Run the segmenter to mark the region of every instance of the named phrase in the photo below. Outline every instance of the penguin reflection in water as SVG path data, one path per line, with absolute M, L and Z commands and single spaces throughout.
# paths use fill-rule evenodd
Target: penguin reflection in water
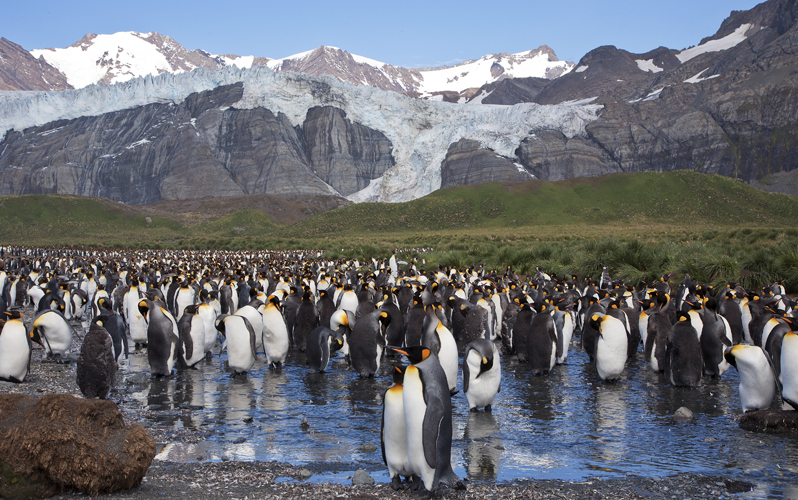
M 405 355 L 412 364 L 406 368 L 403 382 L 402 397 L 407 437 L 407 455 L 414 474 L 420 477 L 426 489 L 432 493 L 443 487 L 465 490 L 465 486 L 455 474 L 451 466 L 452 418 L 451 398 L 446 375 L 437 358 L 428 348 L 421 346 L 403 348 L 392 348 L 395 352 Z

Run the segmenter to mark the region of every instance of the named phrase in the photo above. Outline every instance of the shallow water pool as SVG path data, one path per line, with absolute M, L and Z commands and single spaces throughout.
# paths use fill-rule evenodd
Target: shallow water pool
M 493 405 L 493 413 L 469 412 L 465 396 L 461 392 L 453 397 L 453 464 L 455 473 L 472 481 L 510 481 L 518 478 L 581 480 L 629 475 L 660 477 L 680 472 L 714 473 L 733 476 L 757 485 L 754 491 L 739 496 L 752 498 L 797 497 L 798 437 L 755 434 L 740 429 L 734 418 L 740 414 L 737 372 L 732 368 L 719 380 L 705 379 L 698 389 L 675 388 L 644 366 L 641 356 L 630 362 L 618 383 L 603 383 L 583 353 L 572 344 L 567 364 L 556 367 L 549 376 L 536 377 L 513 357 L 502 359 L 503 378 L 501 391 Z M 152 378 L 126 393 L 120 407 L 143 412 L 152 425 L 207 433 L 210 437 L 196 444 L 162 443 L 158 459 L 182 462 L 201 460 L 284 461 L 309 467 L 314 474 L 310 480 L 347 482 L 356 468 L 364 468 L 381 483 L 389 480 L 380 452 L 381 394 L 391 385 L 390 366 L 401 358 L 385 358 L 377 378 L 364 381 L 348 370 L 342 358 L 335 358 L 325 374 L 312 373 L 305 365 L 304 354 L 292 351 L 282 372 L 269 371 L 261 357 L 245 380 L 233 380 L 223 367 L 224 354 L 167 378 Z M 135 352 L 124 369 L 125 376 L 150 372 L 145 353 Z M 695 413 L 691 421 L 675 421 L 671 415 L 683 405 Z

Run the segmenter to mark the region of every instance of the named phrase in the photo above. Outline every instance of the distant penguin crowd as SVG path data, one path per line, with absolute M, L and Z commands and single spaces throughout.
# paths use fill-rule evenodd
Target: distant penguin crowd
M 611 279 L 608 267 L 603 265 L 599 278 L 549 275 L 539 266 L 531 276 L 518 276 L 511 267 L 491 270 L 478 265 L 420 270 L 417 262 L 401 262 L 394 253 L 388 259 L 327 259 L 322 252 L 216 251 L 112 251 L 42 248 L 0 247 L 0 379 L 21 383 L 29 373 L 33 345 L 41 344 L 46 362 L 69 362 L 76 320 L 90 321 L 77 358 L 77 384 L 85 397 L 109 398 L 120 362 L 134 350 L 146 351 L 151 376 L 162 377 L 222 358 L 232 378 L 245 377 L 261 357 L 270 370 L 282 370 L 290 349 L 303 352 L 309 370 L 324 373 L 337 355 L 356 376 L 372 379 L 389 360 L 394 384 L 383 394 L 382 453 L 394 488 L 466 488 L 451 468 L 452 398 L 458 391 L 458 374 L 462 374 L 462 391 L 470 411 L 490 411 L 502 386 L 501 356 L 517 358 L 534 375 L 545 376 L 567 362 L 570 349 L 583 349 L 600 379 L 609 383 L 621 379 L 628 362 L 638 356 L 669 385 L 695 388 L 704 377 L 721 377 L 732 365 L 739 373 L 742 411 L 769 408 L 778 395 L 784 409 L 798 410 L 798 342 L 795 303 L 787 295 L 782 281 L 754 291 L 730 282 L 722 289 L 692 282 L 688 274 L 679 286 L 670 286 L 671 273 L 656 281 L 633 284 Z M 31 324 L 23 323 L 23 311 L 33 312 Z

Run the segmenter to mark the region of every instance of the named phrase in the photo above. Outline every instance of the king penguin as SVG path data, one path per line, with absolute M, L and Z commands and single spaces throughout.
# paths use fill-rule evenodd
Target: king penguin
M 770 361 L 764 351 L 758 346 L 740 344 L 733 347 L 729 347 L 725 351 L 726 360 L 739 372 L 739 390 L 740 400 L 743 412 L 769 408 L 775 395 L 776 381 Z
M 65 317 L 59 311 L 51 310 L 46 310 L 37 314 L 33 322 L 31 333 L 32 340 L 39 343 L 44 347 L 47 358 L 60 362 L 65 362 L 64 355 L 69 352 L 72 341 L 72 330 Z
M 613 381 L 618 379 L 623 371 L 627 359 L 628 343 L 629 334 L 624 323 L 620 320 L 608 314 L 592 314 L 589 323 L 597 333 L 595 352 L 595 359 L 597 371 L 601 379 L 607 381 Z
M 286 358 L 289 346 L 289 340 L 288 331 L 285 320 L 281 312 L 279 299 L 273 295 L 268 297 L 268 303 L 259 307 L 262 316 L 263 328 L 263 342 L 264 350 L 270 369 L 280 370 Z
M 557 348 L 557 334 L 555 324 L 552 315 L 552 309 L 550 305 L 544 302 L 536 305 L 537 314 L 533 316 L 526 343 L 527 355 L 527 360 L 534 375 L 541 375 L 548 374 L 554 366 L 556 362 Z
M 223 314 L 216 319 L 216 328 L 225 335 L 228 355 L 228 365 L 232 373 L 233 378 L 245 377 L 247 372 L 251 369 L 254 364 L 256 359 L 255 340 L 255 332 L 252 326 L 244 316 L 230 315 Z
M 798 411 L 798 335 L 794 332 L 788 332 L 783 337 L 780 356 L 781 366 L 782 400 L 786 404 L 782 409 L 790 409 Z
M 139 313 L 147 320 L 147 340 L 148 348 L 147 352 L 151 373 L 157 376 L 170 376 L 178 355 L 179 341 L 177 325 L 170 313 L 164 308 L 164 304 L 159 301 L 152 301 L 148 299 L 141 299 L 138 304 Z
M 18 383 L 22 383 L 30 370 L 31 350 L 31 339 L 28 334 L 19 311 L 5 311 L 3 315 L 6 320 L 0 332 L 0 379 Z
M 421 346 L 415 346 L 394 350 L 406 356 L 412 364 L 406 368 L 403 385 L 403 402 L 407 436 L 407 447 L 408 459 L 415 475 L 420 477 L 426 489 L 431 492 L 436 492 L 442 486 L 464 490 L 465 486 L 452 470 L 451 461 L 452 431 L 452 417 L 451 398 L 445 373 L 437 358 L 428 348 Z
M 198 305 L 185 306 L 181 317 L 178 321 L 178 332 L 181 345 L 180 351 L 182 354 L 179 359 L 181 367 L 194 368 L 198 362 L 205 358 L 204 346 L 205 336 L 205 329 L 203 319 L 198 313 Z
M 364 378 L 373 378 L 379 367 L 385 343 L 384 331 L 391 322 L 390 315 L 384 311 L 375 311 L 357 320 L 350 336 L 349 343 L 351 365 L 354 371 Z
M 501 386 L 501 366 L 499 353 L 494 343 L 484 338 L 472 341 L 466 348 L 462 366 L 464 391 L 468 401 L 470 410 L 475 411 L 484 407 L 487 412 L 491 411 L 491 406 Z
M 85 398 L 89 399 L 93 398 L 106 399 L 114 387 L 117 370 L 117 364 L 114 356 L 113 341 L 110 335 L 103 325 L 103 317 L 98 317 L 93 320 L 89 330 L 84 337 L 77 363 L 76 372 L 76 379 L 78 387 Z
M 312 331 L 307 337 L 306 354 L 306 364 L 314 371 L 321 373 L 325 372 L 328 365 L 331 354 L 343 346 L 343 338 L 339 333 L 323 326 L 319 326 Z
M 391 480 L 391 486 L 395 491 L 402 488 L 401 476 L 410 477 L 415 475 L 408 456 L 408 444 L 403 399 L 403 382 L 405 369 L 401 366 L 393 366 L 393 385 L 383 395 L 383 409 L 381 431 L 381 444 L 383 460 L 388 469 Z
M 691 314 L 677 310 L 677 321 L 671 328 L 668 334 L 665 363 L 665 375 L 672 385 L 679 387 L 696 387 L 700 382 L 703 372 L 703 361 L 700 340 L 691 321 Z

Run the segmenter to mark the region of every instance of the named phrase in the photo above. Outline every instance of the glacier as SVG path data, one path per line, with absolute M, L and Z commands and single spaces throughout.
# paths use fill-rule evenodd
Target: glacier
M 211 71 L 199 68 L 187 73 L 151 75 L 112 85 L 101 84 L 57 92 L 0 92 L 0 142 L 9 130 L 23 131 L 27 128 L 59 120 L 98 115 L 153 103 L 180 103 L 191 94 L 243 81 L 245 95 L 234 107 L 242 109 L 261 107 L 286 115 L 295 127 L 302 124 L 309 109 L 318 106 L 333 106 L 342 109 L 351 120 L 383 133 L 392 142 L 395 165 L 363 190 L 348 197 L 353 201 L 401 202 L 419 198 L 439 188 L 441 184 L 441 165 L 451 144 L 463 138 L 478 141 L 483 147 L 512 159 L 522 140 L 536 131 L 559 130 L 567 137 L 585 136 L 585 126 L 598 118 L 602 105 L 553 105 L 519 104 L 512 106 L 487 105 L 471 106 L 417 99 L 367 86 L 356 86 L 328 76 L 314 76 L 289 72 L 277 73 L 264 66 L 245 68 L 231 66 Z

